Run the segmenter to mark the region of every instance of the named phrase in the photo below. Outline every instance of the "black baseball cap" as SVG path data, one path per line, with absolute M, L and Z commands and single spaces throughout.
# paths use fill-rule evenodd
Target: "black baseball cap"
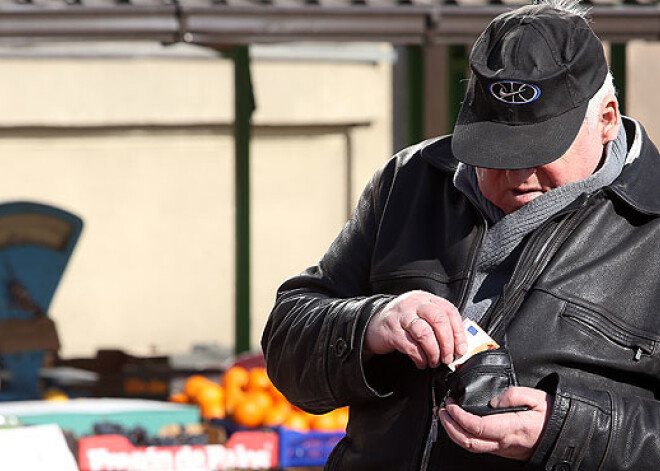
M 548 163 L 562 156 L 574 141 L 584 120 L 589 100 L 600 89 L 609 71 L 601 42 L 582 17 L 544 5 L 528 5 L 496 17 L 477 40 L 469 57 L 472 73 L 454 130 L 452 141 L 452 151 L 458 160 L 477 167 L 504 169 L 515 169 L 537 167 Z

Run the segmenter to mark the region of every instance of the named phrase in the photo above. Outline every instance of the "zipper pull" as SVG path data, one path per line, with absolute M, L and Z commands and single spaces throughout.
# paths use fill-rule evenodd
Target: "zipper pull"
M 439 419 L 437 413 L 439 407 L 433 407 L 432 412 L 432 416 L 430 428 L 428 436 L 426 442 L 423 455 L 421 464 L 420 471 L 427 471 L 429 464 L 431 452 L 434 445 L 437 440 L 438 436 L 438 425 Z
M 637 347 L 637 349 L 635 353 L 634 360 L 636 361 L 640 361 L 643 353 L 642 349 L 639 347 Z
M 430 428 L 425 445 L 422 457 L 420 471 L 427 471 L 429 464 L 431 452 L 438 438 L 438 425 L 439 419 L 438 412 L 440 408 L 437 404 L 435 387 L 431 387 L 431 399 L 432 403 L 431 412 L 432 414 Z
M 430 440 L 434 445 L 438 438 L 439 421 L 439 417 L 438 413 L 439 411 L 439 407 L 434 407 L 432 414 L 433 414 L 432 419 L 430 433 Z

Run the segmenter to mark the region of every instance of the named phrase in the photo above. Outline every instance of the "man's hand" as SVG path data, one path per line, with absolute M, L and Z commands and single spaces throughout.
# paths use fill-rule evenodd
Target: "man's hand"
M 454 360 L 454 356 L 461 356 L 467 351 L 467 342 L 461 317 L 455 306 L 445 299 L 424 291 L 412 291 L 399 296 L 391 301 L 378 313 L 372 318 L 367 328 L 363 356 L 365 360 L 376 354 L 383 354 L 398 351 L 408 355 L 419 369 L 438 366 L 441 362 L 448 364 Z
M 491 453 L 502 457 L 526 461 L 531 457 L 539 441 L 552 408 L 552 397 L 541 390 L 523 387 L 511 387 L 501 395 L 492 399 L 490 403 L 494 408 L 501 407 L 530 406 L 530 411 L 504 413 L 481 417 L 467 412 L 450 400 L 447 401 L 447 407 L 440 410 L 438 415 L 442 424 L 451 440 L 466 450 L 476 453 Z

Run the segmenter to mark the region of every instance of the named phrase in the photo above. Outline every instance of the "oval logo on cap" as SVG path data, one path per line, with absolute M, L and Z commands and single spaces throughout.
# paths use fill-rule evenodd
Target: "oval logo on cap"
M 504 80 L 491 83 L 489 86 L 489 90 L 492 96 L 504 103 L 517 105 L 528 104 L 538 99 L 541 94 L 540 88 L 538 86 L 528 83 L 512 80 Z

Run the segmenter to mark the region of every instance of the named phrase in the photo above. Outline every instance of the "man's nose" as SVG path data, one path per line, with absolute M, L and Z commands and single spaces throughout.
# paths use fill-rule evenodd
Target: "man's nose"
M 536 168 L 534 166 L 533 168 L 513 169 L 505 170 L 506 176 L 507 181 L 511 184 L 519 184 L 525 181 L 531 177 L 536 172 Z

